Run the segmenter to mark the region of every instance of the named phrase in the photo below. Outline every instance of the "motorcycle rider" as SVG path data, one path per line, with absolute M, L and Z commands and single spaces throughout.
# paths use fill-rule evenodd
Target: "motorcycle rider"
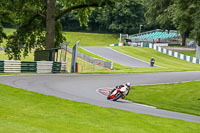
M 120 85 L 115 87 L 110 93 L 111 94 L 116 90 L 120 88 L 121 88 L 121 89 L 123 93 L 122 99 L 124 99 L 126 94 L 126 97 L 129 93 L 131 84 L 130 82 L 125 83 L 127 84 Z
M 153 67 L 155 63 L 155 61 L 154 57 L 152 57 L 150 62 L 150 66 Z

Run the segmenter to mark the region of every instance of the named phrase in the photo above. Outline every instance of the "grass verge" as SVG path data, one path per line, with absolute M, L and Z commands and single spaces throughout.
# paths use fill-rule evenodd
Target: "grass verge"
M 149 105 L 154 106 L 158 108 L 175 111 L 177 112 L 181 112 L 200 116 L 200 81 L 194 81 L 190 82 L 173 84 L 153 85 L 135 86 L 131 88 L 133 89 L 127 97 L 127 99 L 132 101 Z
M 180 51 L 178 52 L 189 56 L 195 57 L 195 55 L 196 51 Z
M 186 61 L 175 58 L 159 52 L 155 50 L 149 48 L 133 47 L 126 47 L 122 48 L 114 48 L 114 50 L 121 52 L 134 57 L 142 60 L 148 62 L 150 62 L 151 57 L 154 57 L 156 61 L 156 65 L 158 65 L 165 68 L 158 68 L 154 69 L 154 72 L 158 72 L 163 71 L 163 72 L 172 71 L 199 71 L 200 69 L 200 65 L 198 64 L 191 63 Z M 150 68 L 144 68 L 147 70 L 153 70 Z
M 84 103 L 80 103 L 62 99 L 56 97 L 39 94 L 20 89 L 19 89 L 4 85 L 0 85 L 0 125 L 0 132 L 5 133 L 14 133 L 12 132 L 19 133 L 24 132 L 29 133 L 33 132 L 48 133 L 46 132 L 55 133 L 95 133 L 116 133 L 125 133 L 167 133 L 172 132 L 191 133 L 198 133 L 200 129 L 199 123 L 188 122 L 180 120 L 170 119 L 140 114 L 109 108 L 105 108 L 91 105 Z

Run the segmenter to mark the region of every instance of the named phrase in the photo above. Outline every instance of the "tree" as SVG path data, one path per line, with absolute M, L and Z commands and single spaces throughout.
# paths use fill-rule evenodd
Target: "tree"
M 138 33 L 140 24 L 144 24 L 144 10 L 145 10 L 143 5 L 135 0 L 128 0 L 122 4 L 120 2 L 116 2 L 114 8 L 104 8 L 99 10 L 97 17 L 95 21 L 100 24 L 103 26 L 101 27 L 105 27 L 109 30 L 113 32 L 124 33 L 132 34 L 134 33 Z
M 174 0 L 148 0 L 150 1 L 146 1 L 146 5 L 145 5 L 147 10 L 145 14 L 145 17 L 147 21 L 148 25 L 153 25 L 151 26 L 157 25 L 155 26 L 160 26 L 161 29 L 165 29 L 170 30 L 175 28 L 172 20 L 171 8 L 170 7 L 174 4 Z
M 9 4 L 7 8 L 13 14 L 13 18 L 14 22 L 16 22 L 18 26 L 16 32 L 12 35 L 8 37 L 7 47 L 6 47 L 5 51 L 8 55 L 9 59 L 20 59 L 20 53 L 23 52 L 26 57 L 31 50 L 36 47 L 41 49 L 44 48 L 48 49 L 50 48 L 59 47 L 59 44 L 65 40 L 64 36 L 63 36 L 61 31 L 62 27 L 60 23 L 60 18 L 69 13 L 73 11 L 77 12 L 81 25 L 87 25 L 88 20 L 88 16 L 92 13 L 92 7 L 102 7 L 106 5 L 112 6 L 116 0 L 27 0 L 6 0 Z
M 9 10 L 6 10 L 6 8 L 8 5 L 5 0 L 1 0 L 3 1 L 0 3 L 0 43 L 4 42 L 3 41 L 3 37 L 4 38 L 6 39 L 7 37 L 3 30 L 3 24 L 5 24 L 11 22 L 11 19 Z
M 192 19 L 191 15 L 192 11 L 190 7 L 190 5 L 191 3 L 185 0 L 175 0 L 174 3 L 173 7 L 172 5 L 171 7 L 173 14 L 173 22 L 175 25 L 177 29 L 182 36 L 182 45 L 185 46 L 186 44 L 186 38 L 188 38 L 190 34 L 192 29 L 193 29 L 193 25 L 191 25 L 192 21 Z
M 199 12 L 200 14 L 200 7 L 199 9 L 200 3 L 200 1 L 198 0 L 194 0 L 190 1 L 186 0 L 149 0 L 147 5 L 148 9 L 145 15 L 149 24 L 153 24 L 157 23 L 158 24 L 164 29 L 170 29 L 174 27 L 178 30 L 178 32 L 182 34 L 182 45 L 185 46 L 186 42 L 186 38 L 190 36 L 192 38 L 198 41 L 199 46 L 200 44 L 199 45 L 200 37 L 200 27 L 199 29 L 200 23 L 200 17 Z

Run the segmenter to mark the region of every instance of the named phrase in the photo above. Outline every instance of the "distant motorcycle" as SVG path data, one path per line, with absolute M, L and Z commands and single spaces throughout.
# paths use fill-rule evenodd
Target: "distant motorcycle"
M 155 63 L 155 59 L 152 57 L 150 62 L 150 66 L 153 67 Z

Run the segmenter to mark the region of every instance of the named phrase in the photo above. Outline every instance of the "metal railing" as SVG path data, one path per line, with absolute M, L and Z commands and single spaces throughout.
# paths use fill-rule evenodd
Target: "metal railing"
M 105 61 L 103 60 L 88 56 L 80 52 L 78 52 L 77 55 L 78 57 L 94 65 L 96 65 L 110 69 L 113 69 L 113 65 L 112 62 Z M 71 48 L 67 48 L 67 51 L 70 53 L 72 53 L 72 49 Z

